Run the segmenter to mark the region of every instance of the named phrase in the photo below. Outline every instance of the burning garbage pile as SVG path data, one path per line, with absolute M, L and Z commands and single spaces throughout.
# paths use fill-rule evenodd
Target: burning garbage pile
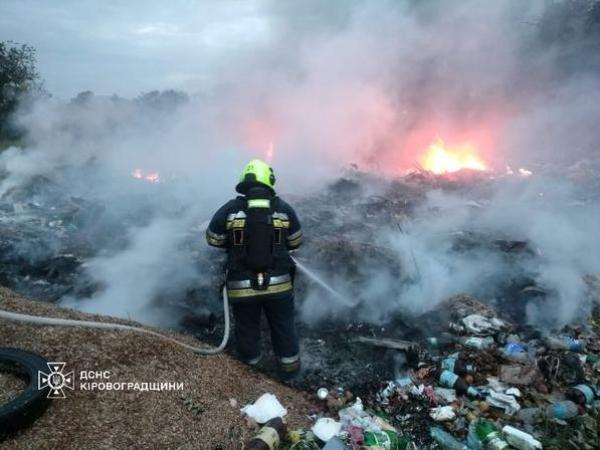
M 321 434 L 322 429 L 335 429 L 335 438 L 349 448 L 374 444 L 390 448 L 434 448 L 434 442 L 445 441 L 441 448 L 505 448 L 502 439 L 519 449 L 515 439 L 545 442 L 563 439 L 567 429 L 561 421 L 577 427 L 577 439 L 589 443 L 598 380 L 597 316 L 586 324 L 598 301 L 598 277 L 571 259 L 582 247 L 553 249 L 536 219 L 535 208 L 542 204 L 540 218 L 549 217 L 552 224 L 556 193 L 543 194 L 534 176 L 486 171 L 474 168 L 460 171 L 417 171 L 388 179 L 355 170 L 313 195 L 285 196 L 297 206 L 307 241 L 296 257 L 302 268 L 296 275 L 303 371 L 292 385 L 318 395 L 311 416 L 319 427 L 285 437 L 294 448 L 320 448 L 331 434 Z M 6 195 L 0 211 L 3 253 L 0 266 L 3 283 L 27 295 L 51 302 L 71 298 L 70 305 L 85 304 L 107 288 L 90 269 L 106 256 L 136 249 L 135 239 L 142 249 L 156 245 L 151 233 L 146 241 L 130 231 L 143 230 L 152 223 L 154 210 L 143 198 L 162 196 L 172 218 L 182 218 L 184 232 L 176 242 L 177 262 L 186 261 L 197 275 L 174 287 L 166 283 L 152 291 L 151 303 L 179 321 L 179 326 L 212 342 L 220 336 L 220 301 L 217 288 L 221 282 L 223 257 L 203 247 L 201 220 L 184 220 L 186 207 L 165 194 L 174 181 L 137 171 L 130 177 L 132 183 L 125 213 L 115 214 L 112 199 L 75 197 L 59 179 L 37 178 Z M 567 218 L 589 211 L 600 185 L 586 178 L 578 195 L 560 199 L 560 222 L 569 231 Z M 506 197 L 514 204 L 516 192 L 525 200 L 514 212 L 504 207 Z M 580 288 L 567 301 L 561 284 Z M 267 358 L 259 369 L 273 374 L 275 363 Z M 562 270 L 570 274 L 574 266 L 578 270 L 573 278 L 562 279 Z M 169 245 L 169 259 L 157 262 L 168 265 L 173 256 Z M 513 428 L 531 435 L 525 438 Z M 565 255 L 566 265 L 556 255 Z

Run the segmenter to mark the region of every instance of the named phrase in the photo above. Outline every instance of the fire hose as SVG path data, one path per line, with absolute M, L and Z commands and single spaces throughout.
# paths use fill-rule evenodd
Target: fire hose
M 200 347 L 191 345 L 178 340 L 155 331 L 136 326 L 107 322 L 90 321 L 82 320 L 55 318 L 43 316 L 36 316 L 8 311 L 0 310 L 0 319 L 32 324 L 37 325 L 65 326 L 100 329 L 132 331 L 138 333 L 150 335 L 169 341 L 198 354 L 205 355 L 213 355 L 222 352 L 225 348 L 228 342 L 230 333 L 229 302 L 225 286 L 223 292 L 224 324 L 224 331 L 221 343 L 216 347 Z
M 69 319 L 55 318 L 43 316 L 36 316 L 8 311 L 4 310 L 0 310 L 0 319 L 37 325 L 63 326 L 115 330 L 133 331 L 137 333 L 151 335 L 171 342 L 195 353 L 203 355 L 213 355 L 222 352 L 225 348 L 229 340 L 230 332 L 229 301 L 226 288 L 227 287 L 223 287 L 222 294 L 223 299 L 224 321 L 224 331 L 222 340 L 218 347 L 200 347 L 191 345 L 178 340 L 155 331 L 136 326 L 108 322 L 90 321 L 74 319 Z M 314 280 L 318 284 L 343 302 L 347 306 L 353 306 L 346 301 L 342 296 L 321 280 L 306 267 L 295 258 L 291 258 L 301 271 Z

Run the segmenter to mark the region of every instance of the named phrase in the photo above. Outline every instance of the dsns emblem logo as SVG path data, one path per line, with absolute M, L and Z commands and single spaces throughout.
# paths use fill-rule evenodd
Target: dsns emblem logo
M 74 389 L 74 380 L 73 371 L 64 374 L 64 369 L 67 363 L 61 362 L 48 362 L 47 365 L 49 369 L 49 373 L 45 373 L 41 371 L 38 372 L 38 390 L 49 388 L 47 398 L 54 399 L 66 397 L 64 390 L 66 388 L 72 390 Z

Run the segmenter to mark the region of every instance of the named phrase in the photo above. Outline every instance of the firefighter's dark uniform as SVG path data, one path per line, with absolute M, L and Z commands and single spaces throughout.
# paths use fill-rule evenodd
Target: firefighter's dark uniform
M 287 251 L 296 249 L 301 245 L 303 236 L 299 220 L 292 207 L 268 189 L 264 189 L 260 197 L 270 197 L 274 235 L 273 244 L 273 261 L 263 290 L 255 289 L 253 283 L 254 274 L 244 266 L 244 228 L 247 216 L 249 201 L 246 196 L 240 196 L 228 202 L 217 211 L 212 219 L 206 232 L 206 238 L 209 245 L 228 249 L 228 268 L 226 284 L 228 296 L 232 305 L 235 324 L 235 339 L 237 350 L 241 359 L 248 364 L 257 364 L 261 358 L 260 314 L 264 310 L 270 328 L 273 347 L 283 374 L 292 375 L 299 370 L 300 365 L 298 340 L 294 323 L 294 305 L 293 286 L 294 264 Z

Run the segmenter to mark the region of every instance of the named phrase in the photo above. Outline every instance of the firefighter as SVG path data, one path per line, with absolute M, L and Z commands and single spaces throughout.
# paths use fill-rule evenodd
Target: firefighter
M 292 207 L 274 194 L 275 177 L 272 167 L 260 160 L 252 160 L 243 169 L 236 191 L 242 195 L 228 202 L 215 213 L 206 232 L 206 238 L 209 245 L 226 249 L 228 254 L 226 285 L 227 293 L 233 310 L 236 348 L 240 358 L 249 365 L 257 365 L 261 358 L 261 336 L 260 323 L 263 310 L 269 325 L 273 347 L 282 377 L 288 379 L 296 375 L 300 368 L 299 345 L 294 322 L 294 295 L 293 291 L 294 265 L 288 251 L 297 249 L 302 243 L 303 233 L 297 216 Z

